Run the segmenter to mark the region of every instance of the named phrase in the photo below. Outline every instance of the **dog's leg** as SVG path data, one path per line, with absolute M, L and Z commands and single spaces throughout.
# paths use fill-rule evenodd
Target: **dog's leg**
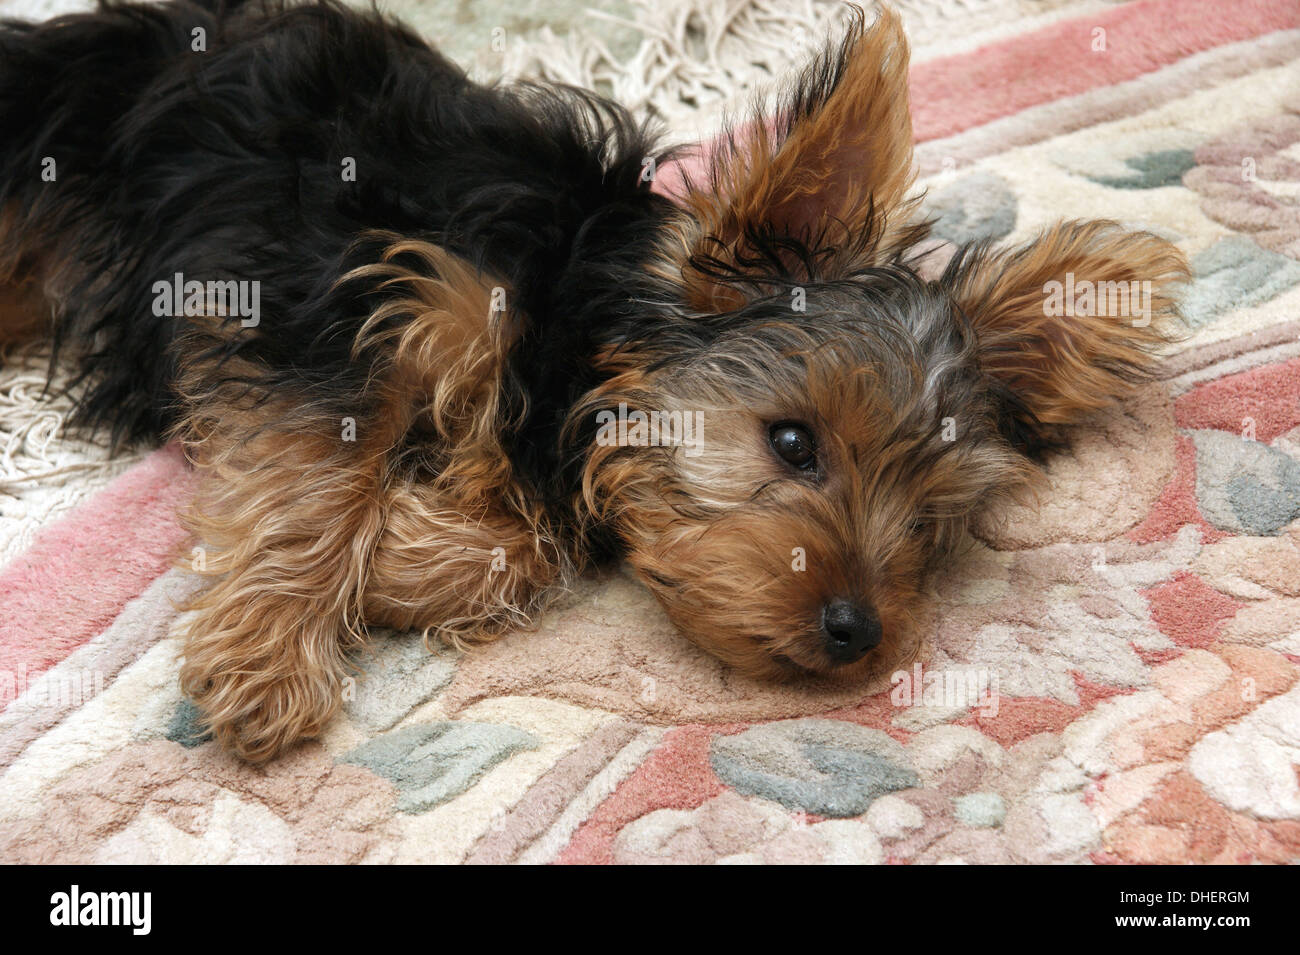
M 197 614 L 186 626 L 182 687 L 204 712 L 214 734 L 223 745 L 249 760 L 267 759 L 301 738 L 317 735 L 340 705 L 348 648 L 363 641 L 360 596 L 383 521 L 384 437 L 346 441 L 345 423 L 326 420 L 292 421 L 259 431 L 241 410 L 229 409 L 210 418 L 217 423 L 193 449 L 200 472 L 200 492 L 187 522 L 199 541 L 193 557 L 195 569 L 219 576 L 216 584 L 190 606 Z
M 366 619 L 399 629 L 419 629 L 457 646 L 491 639 L 508 629 L 527 625 L 549 589 L 573 562 L 539 518 L 525 518 L 526 511 L 512 508 L 493 489 L 473 503 L 458 499 L 455 488 L 401 481 L 388 489 L 385 501 L 385 525 L 374 554 L 365 597 Z
M 428 466 L 413 473 L 395 473 L 384 495 L 384 529 L 376 544 L 363 604 L 367 620 L 401 629 L 418 628 L 455 645 L 480 641 L 527 622 L 546 589 L 572 562 L 533 495 L 518 486 L 502 438 L 515 422 L 501 385 L 512 336 L 521 323 L 502 303 L 511 300 L 501 285 L 443 249 L 421 242 L 397 241 L 388 247 L 381 262 L 357 271 L 352 277 L 392 290 L 395 296 L 372 316 L 359 339 L 364 349 L 382 354 L 394 405 L 409 409 L 421 432 L 406 439 L 406 447 Z
M 201 492 L 188 523 L 199 539 L 196 567 L 222 576 L 190 607 L 198 613 L 186 626 L 182 688 L 203 711 L 214 734 L 223 745 L 248 760 L 268 759 L 298 740 L 318 735 L 339 707 L 348 670 L 347 651 L 364 643 L 366 623 L 403 629 L 418 628 L 453 644 L 478 642 L 527 623 L 545 591 L 568 564 L 548 535 L 511 512 L 500 500 L 469 502 L 442 482 L 385 481 L 386 457 L 359 438 L 353 451 L 321 429 L 303 435 L 276 429 L 245 439 L 218 438 L 223 446 L 200 446 Z
M 188 628 L 182 682 L 222 743 L 248 759 L 266 759 L 300 738 L 316 735 L 338 708 L 348 649 L 363 642 L 365 622 L 423 629 L 457 641 L 484 636 L 520 622 L 562 565 L 536 506 L 515 486 L 501 438 L 509 423 L 501 386 L 509 323 L 497 305 L 500 287 L 436 245 L 395 238 L 377 261 L 348 273 L 339 285 L 376 294 L 374 310 L 356 332 L 353 363 L 370 371 L 359 393 L 342 397 L 287 396 L 238 359 L 186 369 L 180 387 L 193 411 L 181 430 L 203 479 L 190 524 L 200 542 L 198 556 L 219 581 L 193 605 L 198 614 Z M 212 354 L 196 341 L 184 348 L 189 355 Z
M 49 308 L 44 297 L 31 281 L 18 284 L 0 284 L 0 344 L 16 343 L 36 338 L 48 332 Z
M 48 333 L 51 308 L 41 289 L 39 272 L 34 263 L 34 255 L 23 244 L 21 234 L 22 224 L 14 206 L 0 210 L 0 344 L 20 342 Z

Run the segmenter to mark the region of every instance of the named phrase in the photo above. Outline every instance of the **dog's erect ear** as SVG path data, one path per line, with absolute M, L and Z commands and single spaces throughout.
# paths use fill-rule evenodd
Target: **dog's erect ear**
M 1052 429 L 1077 422 L 1123 395 L 1136 383 L 1151 377 L 1157 349 L 1175 334 L 1177 284 L 1188 279 L 1186 259 L 1175 246 L 1149 233 L 1130 232 L 1109 221 L 1061 222 L 1021 248 L 999 252 L 978 244 L 959 250 L 940 279 L 977 336 L 983 369 L 1006 398 L 1006 431 L 1015 443 L 1028 451 L 1047 443 Z
M 887 257 L 901 244 L 910 203 L 903 203 L 914 176 L 908 89 L 908 46 L 898 14 L 885 8 L 870 26 L 856 7 L 847 37 L 802 72 L 795 86 L 770 117 L 759 111 L 752 123 L 732 131 L 710 146 L 702 172 L 682 172 L 683 183 L 668 186 L 690 213 L 680 223 L 680 240 L 671 252 L 680 268 L 688 302 L 700 311 L 717 312 L 737 307 L 745 301 L 744 278 L 787 277 L 796 280 L 839 277 Z

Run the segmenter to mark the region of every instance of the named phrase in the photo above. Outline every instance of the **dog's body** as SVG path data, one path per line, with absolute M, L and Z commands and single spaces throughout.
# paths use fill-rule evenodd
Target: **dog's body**
M 1033 479 L 1027 454 L 1144 376 L 1174 307 L 1163 289 L 1182 275 L 1182 258 L 1167 244 L 1102 223 L 1065 223 L 1018 252 L 963 249 L 939 281 L 919 278 L 911 260 L 926 230 L 914 222 L 905 43 L 896 16 L 853 24 L 846 39 L 807 70 L 772 118 L 725 139 L 675 203 L 651 192 L 651 172 L 670 158 L 644 126 L 592 94 L 530 86 L 482 88 L 400 26 L 329 4 L 280 7 L 275 0 L 232 8 L 107 6 L 95 14 L 0 29 L 0 280 L 25 306 L 0 313 L 11 336 L 48 312 L 57 346 L 75 350 L 86 373 L 81 418 L 126 440 L 180 436 L 202 478 L 190 521 L 214 585 L 196 602 L 181 679 L 225 745 L 259 759 L 319 730 L 337 708 L 349 650 L 372 624 L 422 630 L 468 643 L 526 622 L 571 574 L 624 555 L 686 635 L 725 660 L 760 675 L 813 672 L 860 678 L 892 667 L 916 646 L 914 615 L 929 570 L 953 545 L 973 511 Z M 1100 314 L 1055 321 L 1043 311 L 1043 286 L 1068 272 L 1097 281 L 1154 283 L 1149 325 Z M 603 440 L 600 422 L 618 408 L 700 416 L 708 423 L 698 452 Z

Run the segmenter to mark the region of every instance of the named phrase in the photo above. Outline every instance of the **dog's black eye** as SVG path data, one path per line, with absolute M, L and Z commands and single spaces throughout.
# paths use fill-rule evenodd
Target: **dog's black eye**
M 788 423 L 779 423 L 770 429 L 769 438 L 772 448 L 780 458 L 793 466 L 803 470 L 811 470 L 816 464 L 816 446 L 811 434 L 806 428 L 798 424 Z

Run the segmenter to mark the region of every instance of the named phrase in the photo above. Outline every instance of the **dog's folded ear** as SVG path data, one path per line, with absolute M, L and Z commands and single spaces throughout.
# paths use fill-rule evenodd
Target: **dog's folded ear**
M 906 223 L 913 204 L 905 200 L 914 176 L 908 89 L 908 46 L 898 14 L 885 8 L 871 25 L 856 7 L 844 41 L 823 53 L 807 68 L 771 115 L 760 105 L 752 122 L 730 131 L 708 147 L 702 172 L 681 172 L 682 183 L 670 188 L 686 209 L 673 250 L 689 304 L 702 312 L 721 312 L 740 306 L 748 298 L 747 286 L 763 287 L 765 279 L 799 281 L 840 277 L 876 263 L 911 242 Z
M 1060 222 L 1023 247 L 999 252 L 979 243 L 959 250 L 939 280 L 976 336 L 983 370 L 1005 399 L 1004 432 L 1025 451 L 1051 444 L 1054 429 L 1077 422 L 1114 401 L 1153 373 L 1159 349 L 1177 333 L 1177 286 L 1189 277 L 1185 258 L 1175 246 L 1151 234 L 1127 231 L 1109 220 Z

